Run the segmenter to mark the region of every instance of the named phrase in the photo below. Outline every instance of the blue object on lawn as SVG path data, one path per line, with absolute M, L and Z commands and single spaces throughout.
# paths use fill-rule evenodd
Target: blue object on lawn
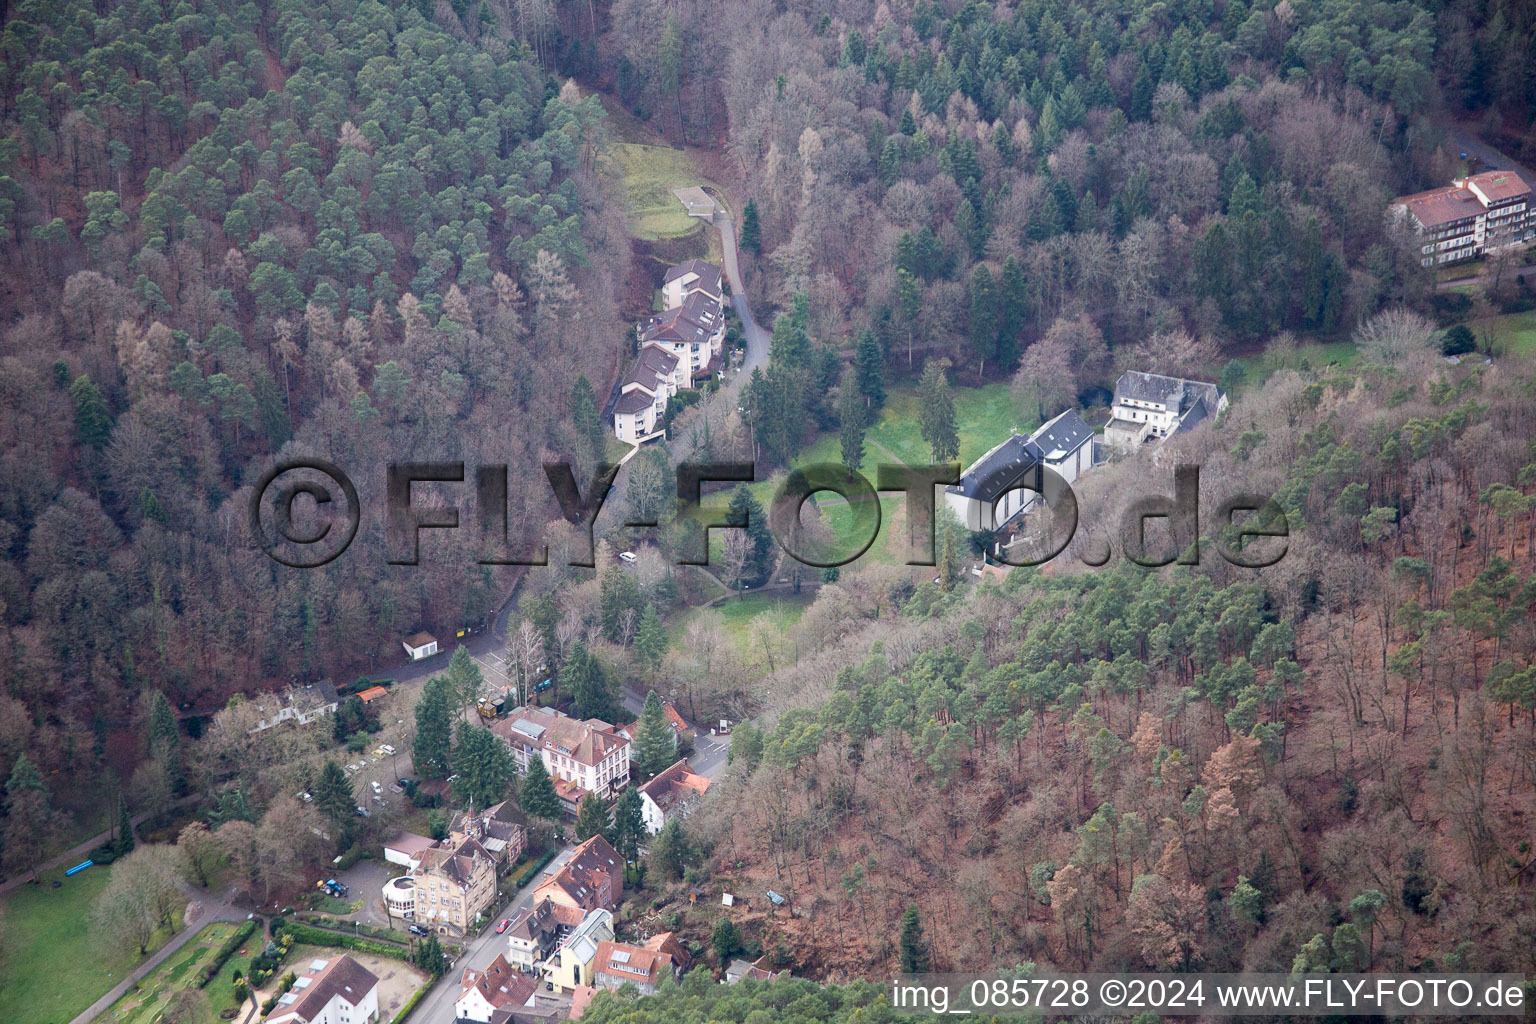
M 92 866 L 94 861 L 89 859 L 65 871 L 65 876 L 72 876 Z
M 785 902 L 785 897 L 772 890 L 768 890 L 765 895 L 774 905 L 783 905 Z

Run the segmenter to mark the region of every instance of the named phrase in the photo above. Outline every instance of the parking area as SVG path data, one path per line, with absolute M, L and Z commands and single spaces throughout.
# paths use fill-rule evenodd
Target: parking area
M 401 921 L 390 922 L 384 910 L 381 893 L 383 885 L 389 878 L 402 871 L 398 866 L 380 860 L 364 859 L 351 868 L 334 876 L 349 888 L 348 900 L 362 900 L 361 908 L 344 919 L 381 927 L 401 927 Z

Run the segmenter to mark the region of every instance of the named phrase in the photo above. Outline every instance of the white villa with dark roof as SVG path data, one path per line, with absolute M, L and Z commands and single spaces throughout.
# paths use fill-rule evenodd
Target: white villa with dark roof
M 1045 486 L 1044 469 L 1049 469 L 1070 484 L 1094 465 L 1093 432 L 1074 410 L 1067 410 L 1052 419 L 1029 435 L 1015 434 L 984 454 L 965 470 L 959 483 L 945 488 L 945 502 L 969 531 L 998 530 L 1033 504 Z
M 1138 371 L 1126 371 L 1116 382 L 1110 420 L 1105 429 L 1103 442 L 1110 447 L 1123 450 L 1134 450 L 1146 442 L 1158 443 L 1174 434 L 1186 431 L 1207 419 L 1213 419 L 1228 406 L 1227 397 L 1215 384 Z
M 379 1011 L 377 993 L 379 979 L 350 956 L 342 955 L 329 959 L 312 959 L 301 969 L 294 972 L 297 977 L 292 989 L 278 998 L 277 1003 L 265 1024 L 370 1024 L 378 1019 Z

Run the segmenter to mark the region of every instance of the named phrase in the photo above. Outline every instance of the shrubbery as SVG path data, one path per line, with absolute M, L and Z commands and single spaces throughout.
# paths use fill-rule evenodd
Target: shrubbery
M 239 925 L 234 933 L 221 945 L 211 961 L 200 970 L 196 983 L 197 988 L 206 987 L 219 972 L 228 960 L 249 938 L 256 928 L 256 921 L 248 920 Z

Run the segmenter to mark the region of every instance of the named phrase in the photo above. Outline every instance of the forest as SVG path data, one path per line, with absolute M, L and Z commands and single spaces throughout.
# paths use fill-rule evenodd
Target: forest
M 500 626 L 510 675 L 579 715 L 620 718 L 622 683 L 667 690 L 691 719 L 740 721 L 721 793 L 668 836 L 647 885 L 661 902 L 706 879 L 781 890 L 810 915 L 747 922 L 751 946 L 811 977 L 842 983 L 916 961 L 939 967 L 1536 970 L 1530 829 L 1536 796 L 1536 500 L 1532 367 L 1479 334 L 1476 360 L 1441 362 L 1442 331 L 1536 308 L 1511 254 L 1487 259 L 1485 287 L 1441 289 L 1389 202 L 1468 170 L 1467 137 L 1536 163 L 1536 8 L 1519 0 L 1087 0 L 388 0 L 0 0 L 0 772 L 6 873 L 20 873 L 114 810 L 200 798 L 183 854 L 211 848 L 249 898 L 301 884 L 312 865 L 383 827 L 353 822 L 332 750 L 381 725 L 349 702 L 337 730 L 254 735 L 258 696 L 399 667 L 402 635 Z M 1219 380 L 1234 401 L 1224 418 L 1164 449 L 1216 479 L 1273 494 L 1292 525 L 1286 557 L 1260 575 L 1212 559 L 1160 570 L 1080 562 L 1135 495 L 1170 487 L 1170 458 L 1111 464 L 1083 482 L 1080 542 L 1050 566 L 957 585 L 976 538 L 946 527 L 939 571 L 868 563 L 829 573 L 778 560 L 761 499 L 746 483 L 712 495 L 750 524 L 721 541 L 712 575 L 677 566 L 690 538 L 670 510 L 677 461 L 758 461 L 760 484 L 830 437 L 850 470 L 877 452 L 868 434 L 889 397 L 915 400 L 930 462 L 959 456 L 954 393 L 1006 382 L 1012 420 L 1027 426 L 1068 408 L 1102 411 L 1118 372 L 1131 368 Z M 584 545 L 539 473 L 509 476 L 509 544 L 547 544 L 548 568 L 484 565 L 485 537 L 444 532 L 420 566 L 390 565 L 383 515 L 387 461 L 572 462 L 582 486 L 614 453 L 601 410 L 626 369 L 667 253 L 631 237 L 609 154 L 616 134 L 672 144 L 721 185 L 756 318 L 773 336 L 767 364 L 668 409 L 669 438 L 636 454 L 597 523 L 594 569 L 569 564 Z M 299 573 L 268 559 L 245 526 L 254 484 L 276 459 L 319 456 L 351 470 L 368 514 L 348 557 Z M 796 983 L 715 991 L 690 977 L 655 1000 L 594 1002 L 593 1019 L 871 1019 L 872 989 Z M 451 796 L 484 803 L 517 788 L 484 735 L 447 724 L 481 683 L 463 656 L 429 686 L 428 779 L 490 764 Z M 781 618 L 694 607 L 783 579 L 796 614 Z M 290 794 L 327 776 L 334 843 L 284 843 L 321 813 Z

